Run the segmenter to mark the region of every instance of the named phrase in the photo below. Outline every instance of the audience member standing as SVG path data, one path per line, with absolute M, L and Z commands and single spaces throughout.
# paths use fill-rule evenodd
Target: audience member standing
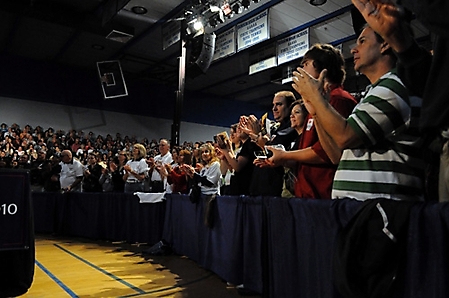
M 335 163 L 339 163 L 335 176 L 332 193 L 332 198 L 341 198 L 350 197 L 359 200 L 373 199 L 380 197 L 397 200 L 423 200 L 423 170 L 424 164 L 421 151 L 422 141 L 414 130 L 410 129 L 411 113 L 411 102 L 408 97 L 408 92 L 394 71 L 396 58 L 389 44 L 382 39 L 372 28 L 366 27 L 358 37 L 357 44 L 351 51 L 354 57 L 354 68 L 368 77 L 371 83 L 361 101 L 347 119 L 341 116 L 329 103 L 323 92 L 326 70 L 322 71 L 317 81 L 304 70 L 299 68 L 294 72 L 293 87 L 301 94 L 309 112 L 313 117 L 319 133 L 320 141 L 327 154 Z
M 63 150 L 61 154 L 60 153 L 61 159 L 60 163 L 61 169 L 59 176 L 60 186 L 63 192 L 81 192 L 81 183 L 83 179 L 84 168 L 80 161 L 72 157 L 72 152 L 69 150 Z
M 146 154 L 146 150 L 144 146 L 140 144 L 134 144 L 132 151 L 132 159 L 128 161 L 124 167 L 125 173 L 123 176 L 125 183 L 124 192 L 131 193 L 144 191 L 143 181 L 148 171 L 148 167 L 145 158 Z
M 291 128 L 290 117 L 290 106 L 296 99 L 293 93 L 289 91 L 282 91 L 275 94 L 272 104 L 272 110 L 276 125 L 270 130 L 270 139 L 263 145 L 283 145 L 285 149 L 290 147 L 291 143 L 295 141 L 297 137 L 297 131 Z M 283 185 L 284 170 L 283 166 L 278 166 L 274 167 L 255 167 L 253 173 L 250 188 L 250 194 L 257 196 L 261 195 L 268 196 L 281 196 Z M 257 132 L 259 139 L 264 138 Z
M 98 162 L 98 153 L 89 153 L 88 156 L 88 163 L 86 168 L 84 171 L 84 177 L 82 185 L 83 187 L 83 192 L 102 192 L 102 186 L 99 180 L 101 176 L 102 172 L 102 166 Z
M 299 144 L 298 150 L 290 151 L 277 150 L 272 148 L 273 156 L 268 162 L 276 162 L 292 159 L 299 162 L 297 174 L 297 181 L 295 185 L 295 196 L 301 198 L 331 199 L 331 194 L 333 181 L 337 166 L 333 164 L 327 155 L 319 139 L 319 135 L 312 115 L 308 115 L 305 121 L 305 126 Z M 345 76 L 345 65 L 343 56 L 339 50 L 330 45 L 324 44 L 315 44 L 306 52 L 302 61 L 302 68 L 315 78 L 319 77 L 320 73 L 323 69 L 327 69 L 327 73 L 325 87 L 324 91 L 329 99 L 329 104 L 340 114 L 345 118 L 349 116 L 357 103 L 353 96 L 343 90 L 342 86 Z
M 230 188 L 228 194 L 231 195 L 250 195 L 250 187 L 254 166 L 253 162 L 255 158 L 255 152 L 261 150 L 256 143 L 252 142 L 248 135 L 239 127 L 237 127 L 237 132 L 239 139 L 242 143 L 241 149 L 236 155 L 232 149 L 232 143 L 225 144 L 225 147 L 219 149 L 223 155 L 233 172 L 233 174 L 230 179 Z
M 170 145 L 167 139 L 161 139 L 159 143 L 159 150 L 160 154 L 156 155 L 154 158 L 150 159 L 150 169 L 149 173 L 150 179 L 151 192 L 164 192 L 167 186 L 166 179 L 161 174 L 161 172 L 165 166 L 165 164 L 170 164 L 174 161 L 170 152 Z

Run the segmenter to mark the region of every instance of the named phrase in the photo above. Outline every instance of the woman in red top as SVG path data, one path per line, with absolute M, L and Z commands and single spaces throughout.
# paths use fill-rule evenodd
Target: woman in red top
M 165 164 L 165 168 L 167 172 L 167 182 L 171 185 L 172 189 L 172 193 L 177 193 L 186 194 L 189 192 L 188 181 L 186 173 L 181 169 L 181 165 L 186 164 L 191 165 L 192 155 L 189 150 L 184 149 L 179 152 L 177 163 L 177 165 L 173 167 L 169 164 Z

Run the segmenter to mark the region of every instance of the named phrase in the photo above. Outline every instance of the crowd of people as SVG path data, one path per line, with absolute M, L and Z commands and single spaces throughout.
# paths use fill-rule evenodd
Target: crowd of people
M 432 154 L 429 144 L 435 139 L 440 140 L 443 168 L 440 172 L 440 200 L 447 199 L 448 185 L 444 167 L 447 163 L 447 118 L 440 117 L 436 127 L 428 117 L 435 107 L 427 92 L 425 80 L 416 85 L 416 66 L 426 65 L 425 71 L 431 72 L 432 55 L 419 47 L 413 39 L 401 12 L 403 8 L 390 1 L 352 0 L 368 23 L 361 30 L 355 46 L 352 50 L 355 70 L 365 75 L 370 83 L 359 102 L 344 89 L 345 62 L 340 50 L 328 44 L 315 44 L 305 53 L 301 64 L 293 74 L 293 89 L 301 96 L 298 100 L 292 91 L 282 91 L 274 94 L 272 105 L 273 121 L 265 116 L 243 115 L 230 127 L 229 138 L 224 134 L 216 135 L 214 141 L 188 143 L 173 147 L 167 139 L 147 141 L 126 136 L 122 139 L 120 134 L 104 136 L 72 130 L 68 132 L 37 127 L 2 124 L 0 129 L 0 168 L 29 169 L 34 190 L 99 192 L 104 191 L 139 192 L 174 192 L 187 194 L 195 191 L 205 196 L 218 195 L 258 195 L 322 199 L 349 198 L 364 200 L 382 197 L 397 200 L 422 200 L 439 195 L 430 189 L 437 184 L 429 183 L 429 173 L 436 167 L 428 157 Z
M 140 158 L 147 168 L 151 169 L 150 162 L 160 154 L 160 149 L 170 155 L 169 165 L 173 165 L 173 160 L 177 161 L 180 156 L 180 152 L 188 152 L 197 158 L 192 160 L 197 164 L 199 148 L 202 142 L 185 142 L 181 145 L 170 148 L 167 140 L 146 139 L 138 140 L 134 137 L 126 136 L 122 138 L 119 132 L 114 137 L 109 134 L 105 136 L 97 135 L 91 131 L 86 134 L 82 131 L 71 130 L 67 132 L 50 127 L 44 130 L 41 126 L 32 127 L 28 124 L 22 127 L 16 123 L 9 125 L 3 122 L 0 127 L 0 168 L 29 170 L 33 191 L 81 191 L 88 192 L 125 191 L 125 186 L 137 178 L 128 167 L 133 167 L 133 162 Z M 145 188 L 138 190 L 149 191 L 150 186 L 146 184 Z M 140 180 L 149 180 L 147 175 Z M 140 154 L 134 157 L 136 151 Z M 165 144 L 167 149 L 162 149 Z

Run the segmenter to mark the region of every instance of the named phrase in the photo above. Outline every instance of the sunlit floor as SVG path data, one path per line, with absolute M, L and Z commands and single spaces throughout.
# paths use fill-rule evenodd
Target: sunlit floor
M 206 297 L 240 297 L 235 288 L 227 286 L 226 282 L 211 272 L 201 268 L 194 262 L 184 257 L 175 255 L 146 258 L 141 255 L 142 248 L 134 245 L 99 242 L 92 242 L 81 239 L 65 239 L 37 237 L 35 244 L 36 248 L 36 255 L 34 281 L 28 292 L 20 297 L 193 297 L 197 298 Z

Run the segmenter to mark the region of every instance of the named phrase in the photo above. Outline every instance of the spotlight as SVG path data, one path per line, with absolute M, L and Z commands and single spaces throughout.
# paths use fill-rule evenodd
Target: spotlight
M 204 28 L 204 27 L 201 21 L 198 20 L 193 23 L 193 28 L 197 31 L 198 31 Z
M 254 3 L 257 3 L 261 0 L 253 0 Z
M 200 35 L 204 33 L 204 22 L 201 17 L 197 17 L 187 23 L 186 32 L 188 37 L 194 38 L 195 37 Z
M 244 9 L 248 9 L 250 5 L 250 0 L 243 0 L 242 3 L 242 7 L 243 5 Z
M 142 14 L 146 14 L 148 12 L 146 8 L 142 6 L 135 6 L 131 8 L 131 10 L 133 13 L 141 15 Z
M 315 6 L 320 6 L 326 3 L 328 1 L 326 0 L 305 0 L 308 2 L 312 5 Z

